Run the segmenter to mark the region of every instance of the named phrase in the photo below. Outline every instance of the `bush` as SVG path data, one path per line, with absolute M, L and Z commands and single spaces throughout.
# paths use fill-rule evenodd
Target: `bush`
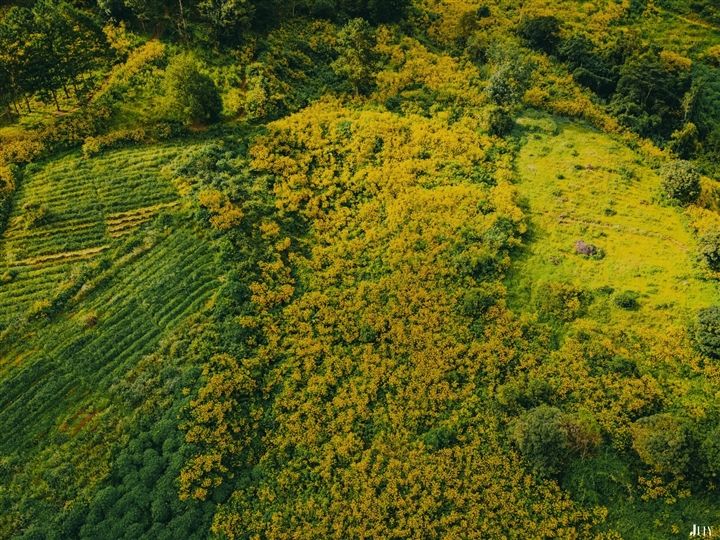
M 499 64 L 491 76 L 486 91 L 491 102 L 497 105 L 504 106 L 511 106 L 520 102 L 530 83 L 530 79 L 535 67 L 532 62 L 519 56 L 506 59 Z
M 135 143 L 142 142 L 148 136 L 144 128 L 138 128 L 134 129 L 125 129 L 116 131 L 95 137 L 87 137 L 82 147 L 83 154 L 88 157 L 98 154 L 104 150 L 118 147 L 130 143 Z
M 494 106 L 489 109 L 487 117 L 487 130 L 489 134 L 499 136 L 504 136 L 511 132 L 514 126 L 514 119 L 506 107 Z
M 572 453 L 584 458 L 592 454 L 598 448 L 602 441 L 600 426 L 592 415 L 588 413 L 579 413 L 581 414 L 566 415 L 563 419 L 564 426 L 567 436 L 568 447 Z
M 720 230 L 714 230 L 701 235 L 699 250 L 701 255 L 712 271 L 720 272 Z
M 699 146 L 699 132 L 697 126 L 691 122 L 687 122 L 682 128 L 675 131 L 671 134 L 671 138 L 668 144 L 669 149 L 675 154 L 682 159 L 688 159 L 695 155 Z
M 700 174 L 691 163 L 684 161 L 676 161 L 665 166 L 662 171 L 662 188 L 665 195 L 670 199 L 683 204 L 687 204 L 695 202 L 698 198 L 701 192 L 700 181 Z
M 564 415 L 560 409 L 546 405 L 540 405 L 523 415 L 513 426 L 512 438 L 522 454 L 531 464 L 536 473 L 554 475 L 560 472 L 562 464 L 568 458 L 570 451 L 570 445 Z
M 525 19 L 521 22 L 518 29 L 518 33 L 532 48 L 551 53 L 555 50 L 559 42 L 560 22 L 555 16 L 539 16 Z
M 461 312 L 465 315 L 472 317 L 477 317 L 482 315 L 491 307 L 496 304 L 503 295 L 502 287 L 495 283 L 484 283 L 479 286 L 471 288 L 464 293 L 461 304 Z
M 222 108 L 222 101 L 216 85 L 209 76 L 201 72 L 198 64 L 190 55 L 180 55 L 173 58 L 167 69 L 165 81 L 166 93 L 172 113 L 176 115 L 183 120 L 195 123 L 212 123 L 219 119 Z
M 714 426 L 716 427 L 702 433 L 705 435 L 701 442 L 700 448 L 705 471 L 708 476 L 714 477 L 720 474 L 720 426 Z
M 584 310 L 587 298 L 585 292 L 569 284 L 561 283 L 546 283 L 539 287 L 536 297 L 535 303 L 541 315 L 545 318 L 553 319 L 565 322 L 569 322 L 580 316 Z
M 626 290 L 615 297 L 614 301 L 617 306 L 623 309 L 630 310 L 634 310 L 638 309 L 639 305 L 638 300 L 640 295 L 636 291 Z
M 694 340 L 697 350 L 703 354 L 711 358 L 720 359 L 720 306 L 713 306 L 699 311 L 694 331 Z
M 686 424 L 670 414 L 664 413 L 642 418 L 635 422 L 632 427 L 633 447 L 642 461 L 659 473 L 681 474 L 687 467 L 690 461 L 691 450 L 690 445 L 690 439 Z
M 374 51 L 376 39 L 372 28 L 365 19 L 353 19 L 346 24 L 339 33 L 336 51 L 339 57 L 330 65 L 337 76 L 347 80 L 357 93 L 365 95 L 372 91 L 374 84 L 374 65 L 376 58 Z

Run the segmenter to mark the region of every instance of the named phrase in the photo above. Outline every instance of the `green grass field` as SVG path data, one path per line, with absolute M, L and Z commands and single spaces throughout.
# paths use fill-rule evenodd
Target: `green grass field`
M 519 308 L 530 303 L 538 285 L 549 281 L 570 283 L 589 292 L 611 287 L 614 294 L 629 290 L 639 293 L 639 310 L 624 310 L 609 301 L 594 303 L 590 314 L 606 322 L 664 328 L 670 320 L 683 324 L 698 310 L 720 300 L 718 288 L 709 280 L 696 262 L 696 246 L 682 213 L 677 208 L 655 204 L 660 181 L 656 172 L 634 151 L 611 137 L 583 125 L 540 114 L 528 114 L 518 121 L 525 142 L 518 156 L 519 192 L 528 204 L 531 234 L 526 249 L 514 266 L 510 280 L 511 302 Z M 575 242 L 581 240 L 594 245 L 606 252 L 604 258 L 598 260 L 575 254 Z

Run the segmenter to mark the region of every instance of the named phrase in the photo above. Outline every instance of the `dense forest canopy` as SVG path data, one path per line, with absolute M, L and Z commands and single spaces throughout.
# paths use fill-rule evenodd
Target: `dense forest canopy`
M 326 538 L 678 538 L 720 530 L 720 9 L 713 0 L 530 0 L 26 0 L 0 5 L 0 428 L 0 537 L 29 539 Z

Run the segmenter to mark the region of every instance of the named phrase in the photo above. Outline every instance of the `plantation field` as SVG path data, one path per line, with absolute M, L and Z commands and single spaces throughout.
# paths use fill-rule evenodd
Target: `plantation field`
M 159 145 L 151 148 L 112 151 L 93 158 L 75 153 L 28 169 L 17 194 L 12 215 L 0 245 L 0 275 L 4 276 L 0 291 L 0 323 L 5 323 L 22 314 L 35 302 L 47 298 L 48 293 L 67 277 L 74 263 L 93 258 L 110 247 L 114 238 L 124 236 L 162 211 L 168 210 L 178 203 L 178 195 L 170 182 L 162 177 L 159 170 L 179 153 L 179 146 Z M 30 216 L 42 212 L 41 218 L 32 223 Z
M 569 282 L 581 289 L 597 293 L 590 313 L 603 322 L 618 321 L 666 329 L 669 321 L 681 322 L 690 319 L 697 309 L 718 301 L 718 291 L 696 262 L 696 246 L 681 212 L 676 208 L 655 203 L 661 179 L 633 150 L 607 136 L 582 125 L 542 115 L 527 115 L 519 120 L 525 142 L 518 157 L 519 190 L 529 207 L 531 237 L 526 250 L 515 265 L 510 282 L 513 303 L 519 307 L 531 303 L 538 286 L 547 282 Z M 611 301 L 613 296 L 627 290 L 639 292 L 639 310 L 622 310 Z M 605 257 L 598 259 L 575 254 L 575 243 L 581 240 L 604 250 Z
M 122 418 L 127 404 L 113 392 L 113 385 L 125 380 L 141 359 L 157 349 L 162 339 L 172 333 L 182 322 L 204 309 L 218 285 L 218 265 L 211 244 L 175 220 L 168 228 L 157 226 L 138 234 L 133 242 L 110 250 L 104 255 L 113 261 L 89 281 L 68 301 L 64 310 L 22 332 L 5 336 L 0 361 L 0 420 L 6 428 L 0 447 L 6 468 L 12 464 L 16 481 L 34 484 L 34 493 L 24 495 L 34 500 L 54 501 L 60 507 L 80 489 L 103 479 L 107 471 L 112 448 L 123 439 L 120 429 L 107 430 L 118 423 L 107 418 Z M 73 482 L 54 485 L 52 478 L 72 478 Z M 23 489 L 13 484 L 8 486 L 8 496 Z M 22 455 L 21 461 L 12 457 Z

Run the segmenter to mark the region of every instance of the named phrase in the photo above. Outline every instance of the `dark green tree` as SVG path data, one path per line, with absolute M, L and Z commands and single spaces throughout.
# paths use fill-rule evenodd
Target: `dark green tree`
M 372 28 L 366 20 L 358 18 L 348 22 L 339 33 L 337 46 L 338 58 L 332 64 L 332 68 L 337 75 L 346 79 L 358 94 L 368 94 L 374 87 L 373 69 L 376 61 L 376 56 L 374 52 L 375 36 Z
M 570 452 L 570 444 L 563 412 L 558 408 L 545 405 L 541 405 L 525 413 L 513 426 L 512 438 L 523 455 L 531 464 L 534 470 L 540 474 L 554 475 L 560 472 L 562 465 L 568 457 Z
M 686 424 L 668 412 L 643 418 L 635 422 L 632 427 L 633 447 L 642 461 L 659 473 L 682 474 L 690 464 L 691 452 L 691 441 Z
M 639 134 L 657 139 L 665 139 L 682 124 L 684 115 L 682 104 L 683 97 L 690 87 L 691 79 L 689 71 L 668 65 L 661 60 L 659 53 L 654 49 L 633 56 L 627 60 L 620 70 L 620 77 L 611 104 L 611 109 L 622 123 Z
M 708 265 L 713 271 L 720 272 L 720 230 L 713 230 L 701 235 L 699 242 L 700 254 Z
M 694 329 L 694 340 L 697 350 L 701 353 L 711 358 L 720 359 L 720 306 L 713 306 L 699 310 Z
M 210 26 L 219 41 L 224 42 L 237 42 L 239 37 L 248 27 L 254 14 L 254 4 L 248 0 L 202 0 L 197 3 L 197 8 L 200 15 Z
M 584 34 L 577 33 L 562 42 L 558 48 L 558 54 L 568 65 L 572 72 L 574 79 L 579 83 L 589 88 L 602 97 L 609 97 L 614 90 L 618 79 L 618 75 L 615 67 L 605 54 L 599 52 L 591 40 Z
M 538 16 L 525 18 L 520 23 L 518 29 L 518 33 L 527 43 L 532 48 L 543 51 L 547 53 L 553 53 L 559 44 L 561 27 L 559 19 L 553 16 Z
M 168 66 L 165 78 L 166 95 L 171 113 L 183 121 L 206 124 L 214 122 L 219 119 L 222 108 L 222 102 L 217 87 L 211 78 L 200 70 L 198 62 L 191 56 L 186 53 L 173 58 Z

